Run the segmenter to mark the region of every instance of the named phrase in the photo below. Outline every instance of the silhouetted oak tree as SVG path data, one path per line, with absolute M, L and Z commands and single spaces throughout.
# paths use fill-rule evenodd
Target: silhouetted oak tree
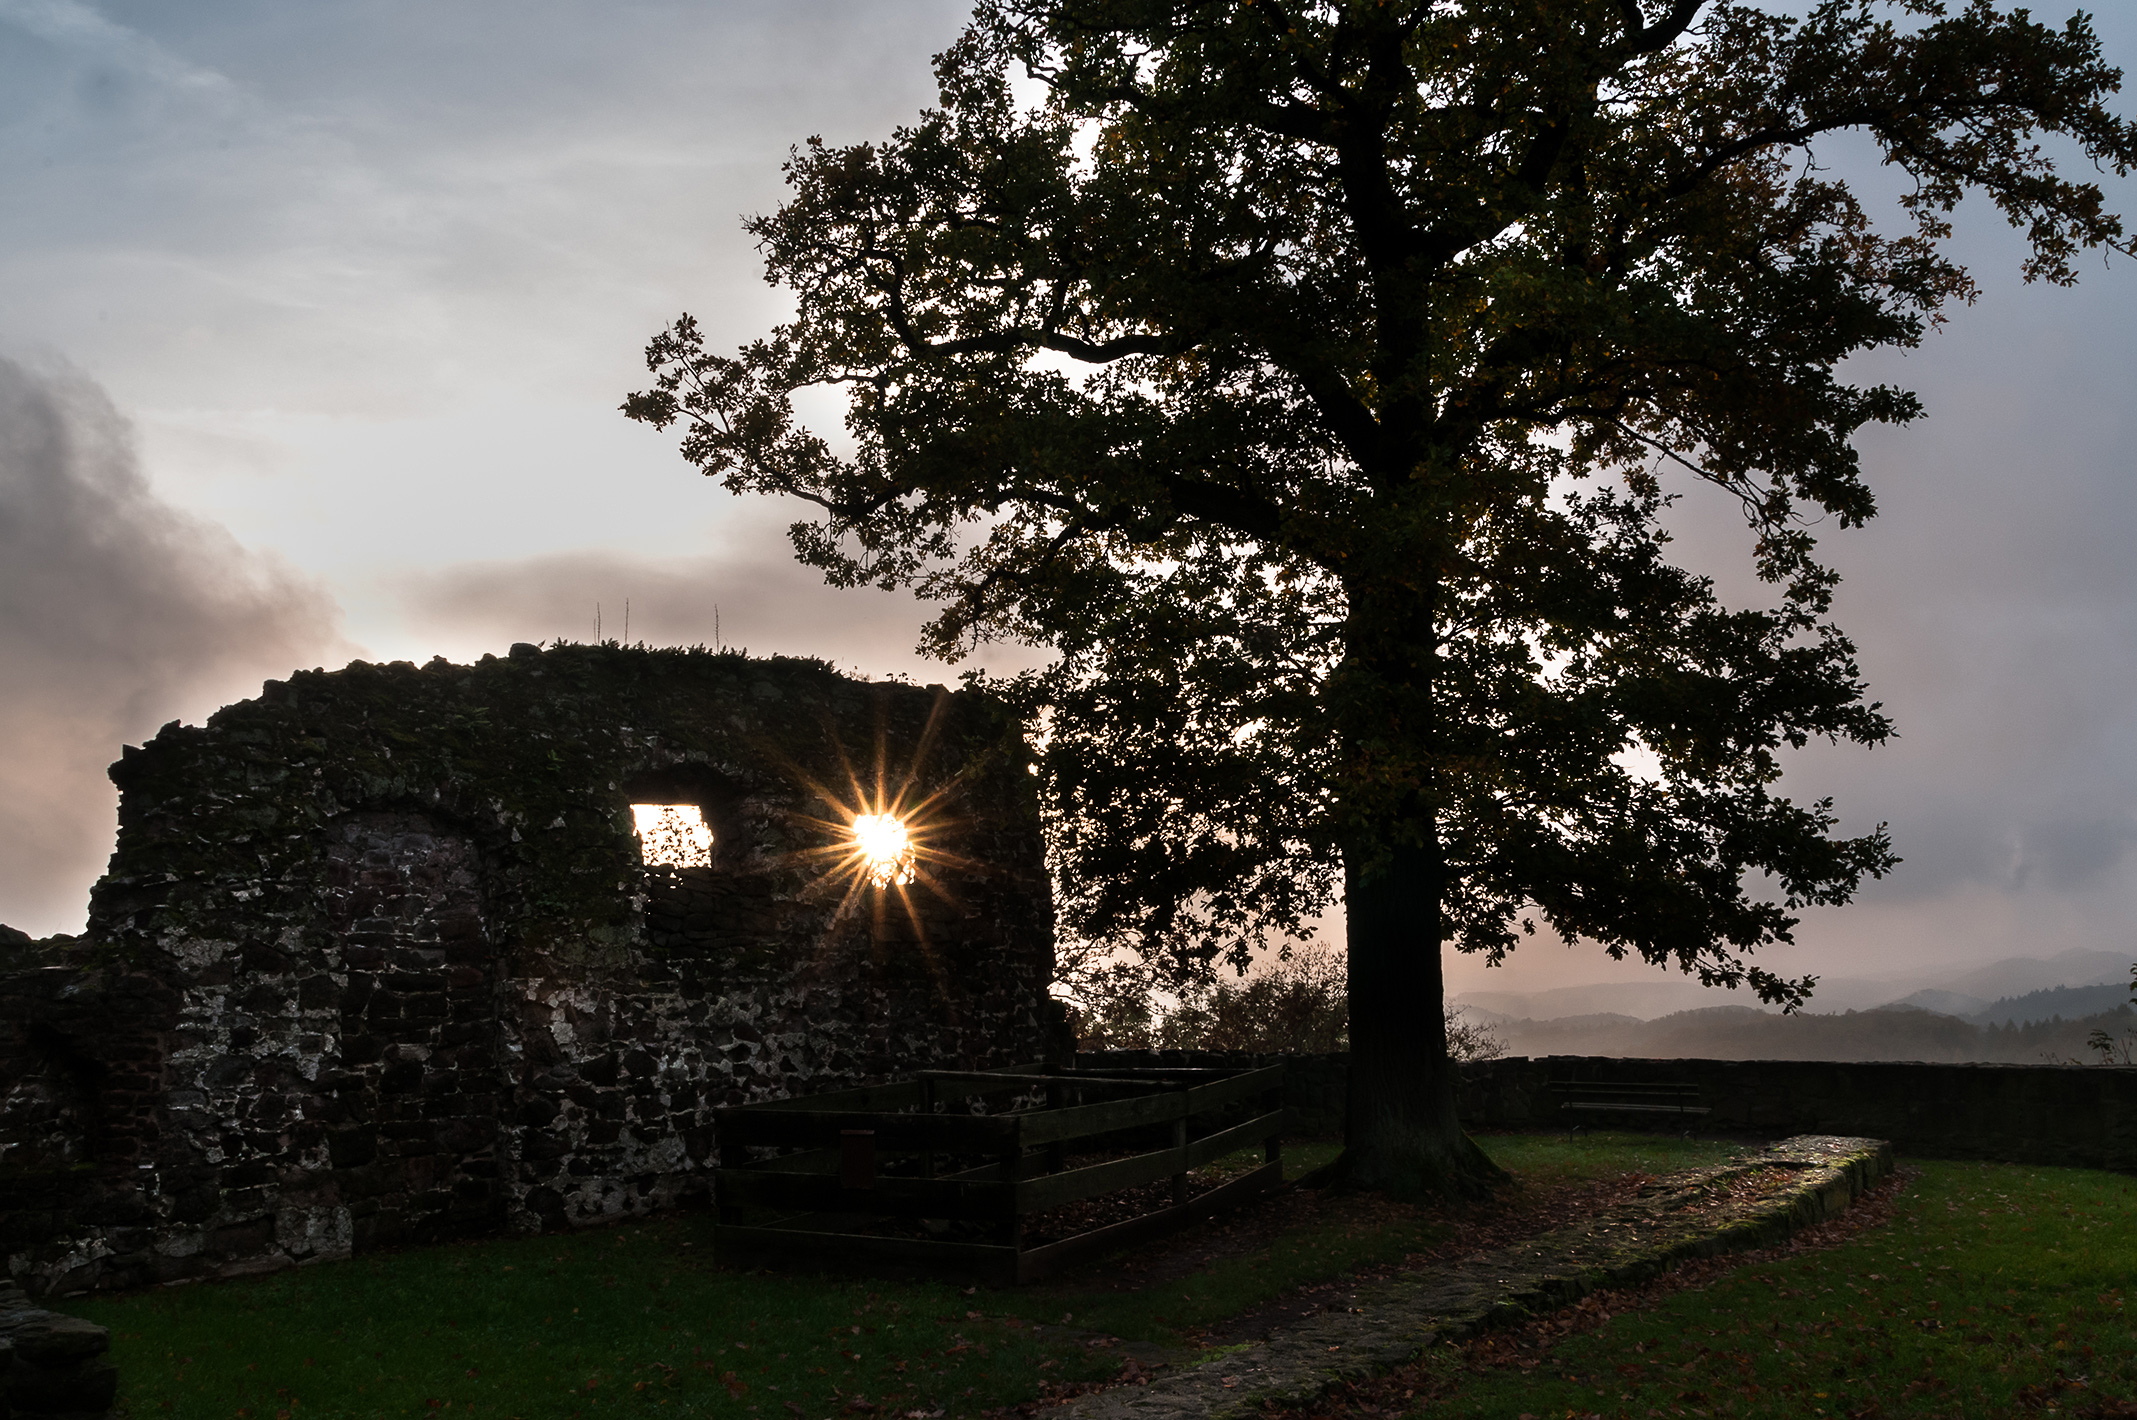
M 793 529 L 799 554 L 838 584 L 909 583 L 942 605 L 927 644 L 950 658 L 984 638 L 1018 638 L 1057 650 L 1057 664 L 1005 687 L 1040 718 L 1066 929 L 1188 974 L 1345 902 L 1353 1050 L 1347 1166 L 1357 1183 L 1400 1191 L 1480 1188 L 1495 1171 L 1456 1126 L 1440 1008 L 1442 942 L 1496 957 L 1539 928 L 1796 1004 L 1810 987 L 1750 964 L 1808 905 L 1835 904 L 1894 862 L 1885 835 L 1837 836 L 1830 806 L 1777 796 L 1778 752 L 1817 736 L 1875 745 L 1889 733 L 1828 610 L 1834 579 L 1815 559 L 1809 519 L 1856 526 L 1874 512 L 1850 439 L 1862 424 L 1914 419 L 1914 396 L 1837 376 L 1846 356 L 1915 342 L 1971 284 L 1942 248 L 1960 196 L 1982 193 L 2031 239 L 2026 277 L 2068 283 L 2082 248 L 2128 246 L 2095 185 L 2063 177 L 2036 137 L 2123 174 L 2137 135 L 2102 103 L 2119 85 L 2082 16 L 2055 30 L 1990 6 L 1833 0 L 1798 20 L 1743 5 L 1647 0 L 989 0 L 937 64 L 942 104 L 879 144 L 795 151 L 786 206 L 749 224 L 796 316 L 735 356 L 710 353 L 688 317 L 650 344 L 657 384 L 624 407 L 657 427 L 685 421 L 685 457 L 734 489 L 794 495 L 821 511 Z M 1742 500 L 1772 605 L 1734 610 L 1669 558 L 1657 522 L 1676 479 L 1705 479 Z M 1865 134 L 1903 178 L 1897 209 L 1880 222 L 1815 154 L 1821 137 Z M 835 443 L 800 423 L 791 396 L 816 386 L 845 392 L 845 435 Z

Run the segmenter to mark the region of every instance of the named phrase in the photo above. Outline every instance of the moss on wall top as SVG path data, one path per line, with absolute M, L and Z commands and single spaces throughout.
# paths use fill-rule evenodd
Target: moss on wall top
M 191 728 L 172 723 L 110 768 L 122 795 L 117 852 L 92 896 L 89 936 L 127 959 L 146 961 L 189 940 L 314 933 L 328 835 L 336 819 L 360 811 L 422 812 L 470 837 L 483 856 L 493 897 L 486 912 L 502 941 L 590 966 L 620 960 L 636 931 L 634 896 L 642 871 L 628 807 L 631 785 L 694 779 L 756 806 L 744 850 L 759 870 L 794 878 L 808 852 L 829 847 L 835 815 L 877 795 L 944 796 L 960 819 L 1018 839 L 1008 860 L 1036 863 L 1037 819 L 1020 727 L 1005 706 L 975 692 L 855 681 L 816 661 L 707 651 L 630 648 L 614 644 L 516 648 L 473 665 L 357 662 L 338 672 L 301 672 Z

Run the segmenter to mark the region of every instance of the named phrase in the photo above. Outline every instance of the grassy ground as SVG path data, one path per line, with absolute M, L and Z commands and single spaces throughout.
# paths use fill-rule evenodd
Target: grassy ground
M 1009 1291 L 714 1271 L 709 1253 L 710 1219 L 696 1214 L 566 1237 L 501 1240 L 392 1253 L 263 1277 L 74 1303 L 69 1308 L 111 1327 L 123 1381 L 121 1407 L 132 1416 L 267 1420 L 386 1415 L 571 1416 L 649 1409 L 775 1420 L 969 1413 L 1037 1396 L 1045 1383 L 1112 1373 L 1117 1354 L 1033 1338 L 1029 1322 L 1060 1323 L 1146 1343 L 1188 1345 L 1201 1327 L 1252 1309 L 1291 1289 L 1430 1247 L 1447 1225 L 1412 1209 L 1326 1208 L 1247 1256 L 1220 1257 L 1194 1274 L 1123 1285 L 1116 1265 L 1046 1286 Z M 1534 1139 L 1510 1136 L 1484 1142 L 1513 1171 L 1546 1184 L 1690 1166 L 1727 1150 L 1680 1140 Z M 1332 1145 L 1287 1150 L 1294 1175 L 1327 1160 Z
M 1414 1378 L 1410 1413 L 1449 1417 L 1676 1416 L 1803 1417 L 2006 1417 L 2024 1414 L 2137 1415 L 2137 1296 L 2137 1179 L 2100 1172 L 1922 1161 L 1902 1179 L 1886 1225 L 1864 1229 L 1839 1246 L 1745 1266 L 1536 1352 L 1475 1346 L 1466 1362 L 1450 1351 Z
M 567 1238 L 504 1240 L 397 1253 L 261 1278 L 70 1304 L 113 1329 L 125 1411 L 134 1417 L 541 1416 L 704 1413 L 753 1420 L 959 1416 L 1037 1396 L 1048 1382 L 1112 1371 L 1117 1354 L 1032 1338 L 1030 1322 L 1061 1323 L 1156 1344 L 1192 1343 L 1203 1326 L 1258 1307 L 1288 1289 L 1401 1258 L 1443 1239 L 1447 1224 L 1411 1211 L 1328 1209 L 1262 1247 L 1183 1275 L 1123 1285 L 1118 1262 L 1078 1280 L 1009 1292 L 714 1271 L 706 1254 L 709 1220 L 695 1215 Z M 1994 1165 L 1919 1163 L 1902 1185 L 1888 1221 L 1830 1249 L 1757 1262 L 1517 1357 L 1441 1352 L 1375 1412 L 1441 1416 L 1970 1416 L 2124 1414 L 2111 1401 L 2137 1395 L 2137 1344 L 2126 1302 L 2137 1267 L 2137 1181 L 2115 1175 Z M 1507 1167 L 1537 1185 L 1688 1167 L 1727 1155 L 1727 1146 L 1654 1138 L 1498 1136 L 1481 1141 Z M 1326 1155 L 1299 1150 L 1300 1169 Z

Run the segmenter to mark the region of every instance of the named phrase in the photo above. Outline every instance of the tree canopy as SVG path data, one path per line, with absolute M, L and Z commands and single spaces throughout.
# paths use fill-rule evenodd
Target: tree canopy
M 1339 895 L 1348 910 L 1353 1045 L 1352 1152 L 1364 1181 L 1406 1187 L 1480 1170 L 1455 1133 L 1438 1009 L 1440 944 L 1497 956 L 1540 930 L 1797 1004 L 1811 986 L 1754 962 L 1810 906 L 1836 904 L 1896 861 L 1884 834 L 1841 835 L 1833 807 L 1777 792 L 1783 752 L 1817 737 L 1875 745 L 1891 733 L 1838 626 L 1811 526 L 1855 527 L 1876 511 L 1851 439 L 1922 413 L 1910 392 L 1847 379 L 1848 357 L 1917 342 L 1974 288 L 1946 247 L 1960 198 L 1982 194 L 2028 237 L 2027 278 L 2069 283 L 2083 249 L 2129 247 L 2097 184 L 2064 175 L 2044 137 L 2120 176 L 2137 154 L 2137 130 L 2105 106 L 2119 84 L 2083 15 L 2057 29 L 1989 4 L 1828 0 L 1803 16 L 1698 0 L 988 0 L 937 63 L 941 103 L 880 143 L 795 150 L 786 205 L 748 223 L 796 316 L 735 354 L 713 353 L 687 316 L 648 347 L 656 382 L 624 407 L 657 427 L 683 421 L 685 457 L 734 489 L 796 496 L 817 510 L 793 529 L 798 554 L 840 584 L 911 584 L 940 605 L 925 644 L 949 659 L 990 638 L 1052 647 L 1058 659 L 1005 687 L 1040 720 L 1065 928 L 1089 943 L 1129 946 L 1183 974 L 1305 927 Z M 1769 604 L 1724 606 L 1706 575 L 1674 564 L 1661 519 L 1681 485 L 1700 480 L 1741 501 Z M 1877 213 L 1817 155 L 1840 133 L 1865 135 L 1904 180 L 1895 211 Z M 847 394 L 842 437 L 807 428 L 792 396 L 825 385 Z

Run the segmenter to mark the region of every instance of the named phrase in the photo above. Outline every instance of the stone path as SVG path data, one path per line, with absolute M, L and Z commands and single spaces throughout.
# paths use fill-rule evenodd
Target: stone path
M 1306 1404 L 1335 1382 L 1365 1377 L 1413 1360 L 1427 1348 L 1570 1303 L 1595 1290 L 1644 1283 L 1683 1260 L 1772 1245 L 1805 1226 L 1835 1216 L 1893 1167 L 1891 1147 L 1881 1140 L 1801 1135 L 1724 1165 L 1669 1175 L 1580 1225 L 1554 1231 L 1438 1268 L 1360 1287 L 1352 1310 L 1322 1313 L 1246 1349 L 1142 1384 L 1091 1392 L 1050 1413 L 1061 1420 L 1229 1420 L 1259 1411 L 1269 1401 L 1288 1407 Z

